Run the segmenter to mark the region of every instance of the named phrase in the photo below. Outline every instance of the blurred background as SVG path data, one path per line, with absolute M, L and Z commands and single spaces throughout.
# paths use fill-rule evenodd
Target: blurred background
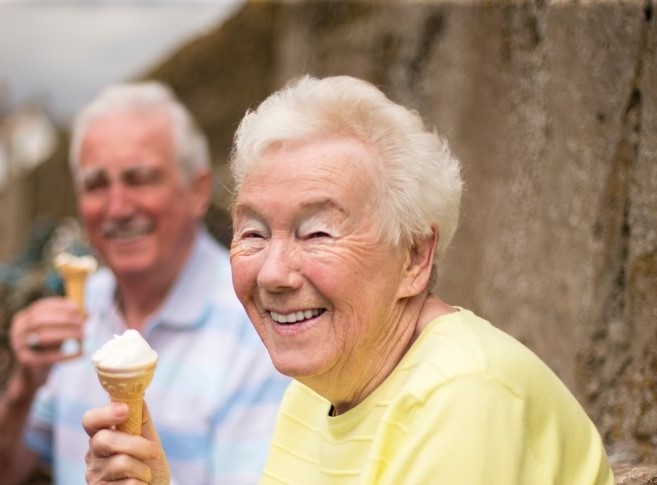
M 0 262 L 0 326 L 7 327 L 10 314 L 30 300 L 59 289 L 50 272 L 49 256 L 60 241 L 83 239 L 75 223 L 75 205 L 66 156 L 68 123 L 73 112 L 106 83 L 120 80 L 154 78 L 168 83 L 191 109 L 210 138 L 214 164 L 221 179 L 207 220 L 213 233 L 227 244 L 231 229 L 226 215 L 228 178 L 225 164 L 234 130 L 244 112 L 290 79 L 308 72 L 315 75 L 350 74 L 376 83 L 393 99 L 418 111 L 446 138 L 462 163 L 466 186 L 461 224 L 440 276 L 441 293 L 449 303 L 473 309 L 529 346 L 555 370 L 585 407 L 600 430 L 614 463 L 657 463 L 657 31 L 654 0 L 606 1 L 383 1 L 302 0 L 276 1 L 179 1 L 174 2 L 44 1 L 0 2 Z M 0 374 L 12 364 L 5 340 L 0 355 Z
M 92 97 L 105 84 L 134 77 L 160 62 L 184 43 L 220 24 L 240 7 L 244 0 L 199 1 L 192 0 L 129 2 L 105 0 L 1 0 L 0 6 L 0 86 L 3 112 L 13 111 L 27 104 L 36 104 L 56 122 L 65 126 L 78 108 Z

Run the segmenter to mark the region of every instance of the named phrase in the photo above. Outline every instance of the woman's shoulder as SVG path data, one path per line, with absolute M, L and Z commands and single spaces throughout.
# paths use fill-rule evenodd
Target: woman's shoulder
M 533 388 L 537 381 L 543 384 L 558 380 L 549 368 L 529 349 L 517 340 L 469 310 L 459 307 L 457 311 L 440 317 L 430 323 L 424 330 L 401 363 L 399 371 L 406 374 L 405 385 L 414 388 L 413 393 L 421 391 L 428 393 L 440 386 L 455 379 L 477 377 L 495 381 L 519 395 L 528 393 L 527 387 Z

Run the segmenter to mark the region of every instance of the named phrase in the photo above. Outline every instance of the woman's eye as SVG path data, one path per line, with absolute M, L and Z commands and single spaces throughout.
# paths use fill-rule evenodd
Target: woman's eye
M 311 232 L 307 237 L 307 239 L 312 239 L 319 238 L 330 237 L 330 234 L 327 233 L 322 231 Z
M 256 239 L 265 237 L 259 232 L 255 231 L 247 231 L 242 234 L 242 238 L 245 239 Z

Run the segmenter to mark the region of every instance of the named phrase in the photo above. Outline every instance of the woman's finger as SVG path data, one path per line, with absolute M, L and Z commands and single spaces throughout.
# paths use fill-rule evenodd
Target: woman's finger
M 150 468 L 147 464 L 140 460 L 128 455 L 122 454 L 111 455 L 107 457 L 101 457 L 97 456 L 90 450 L 87 454 L 86 459 L 87 467 L 86 476 L 87 482 L 91 484 L 102 483 L 104 484 L 110 482 L 116 484 L 150 484 L 152 480 L 152 476 Z
M 124 403 L 112 403 L 106 406 L 89 410 L 83 416 L 82 425 L 89 436 L 92 437 L 99 431 L 105 429 L 109 429 L 112 427 L 124 422 L 128 416 L 128 406 Z
M 153 444 L 147 439 L 143 437 L 129 434 L 114 430 L 104 429 L 96 432 L 90 441 L 90 449 L 95 457 L 106 458 L 116 455 L 125 455 L 138 460 L 143 461 L 153 458 Z

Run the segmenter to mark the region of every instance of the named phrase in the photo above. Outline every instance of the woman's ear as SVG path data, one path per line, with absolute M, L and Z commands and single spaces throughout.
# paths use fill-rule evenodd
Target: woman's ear
M 435 251 L 439 236 L 437 227 L 432 227 L 431 233 L 423 237 L 416 240 L 407 250 L 406 259 L 404 264 L 402 281 L 400 285 L 399 294 L 400 298 L 415 296 L 423 292 L 427 287 L 429 283 L 432 271 Z

